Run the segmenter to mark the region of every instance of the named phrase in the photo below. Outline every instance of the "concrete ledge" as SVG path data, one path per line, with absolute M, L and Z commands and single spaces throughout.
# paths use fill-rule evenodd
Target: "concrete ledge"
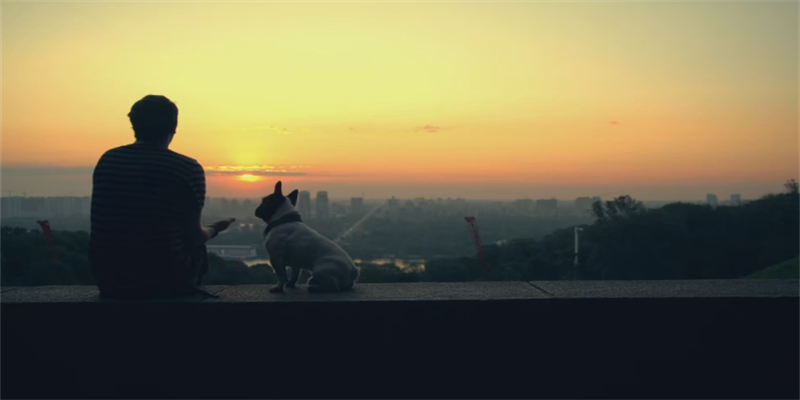
M 538 299 L 691 298 L 759 298 L 799 297 L 798 280 L 742 280 L 646 281 L 576 281 L 495 282 L 435 283 L 393 283 L 357 285 L 352 291 L 332 294 L 308 293 L 304 284 L 295 289 L 288 289 L 282 294 L 269 293 L 269 285 L 213 285 L 205 287 L 209 292 L 219 295 L 218 299 L 194 297 L 180 299 L 148 300 L 147 303 L 210 303 L 337 302 L 408 301 L 439 301 L 472 300 L 476 301 Z M 37 287 L 4 287 L 0 296 L 0 303 L 132 303 L 128 301 L 100 301 L 96 286 L 41 286 Z
M 2 310 L 2 398 L 21 398 L 475 398 L 798 398 L 800 314 L 797 280 L 732 280 L 728 281 L 548 282 L 483 282 L 461 283 L 362 284 L 350 293 L 315 295 L 302 288 L 279 295 L 268 294 L 268 285 L 208 286 L 220 299 L 195 298 L 152 301 L 100 301 L 93 286 L 3 287 L 0 299 Z
M 796 297 L 800 294 L 799 280 L 767 280 L 741 279 L 739 280 L 674 280 L 652 281 L 547 281 L 531 282 L 532 285 L 555 298 L 711 298 Z

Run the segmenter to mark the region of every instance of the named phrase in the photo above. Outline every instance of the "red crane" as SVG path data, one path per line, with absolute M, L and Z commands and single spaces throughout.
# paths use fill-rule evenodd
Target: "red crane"
M 488 268 L 488 264 L 485 258 L 482 243 L 474 216 L 469 216 L 465 218 L 469 226 L 475 246 L 478 252 L 478 256 L 483 268 L 484 280 L 490 280 L 490 276 Z
M 51 252 L 54 260 L 58 262 L 60 258 L 54 244 L 54 237 L 49 224 L 50 221 L 44 220 L 42 221 L 36 221 L 40 226 L 45 237 L 47 245 Z

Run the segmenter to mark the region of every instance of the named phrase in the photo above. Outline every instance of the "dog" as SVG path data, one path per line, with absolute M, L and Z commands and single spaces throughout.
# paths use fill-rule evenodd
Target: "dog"
M 350 256 L 339 246 L 303 223 L 300 214 L 295 208 L 299 190 L 294 190 L 287 196 L 282 195 L 282 183 L 278 180 L 273 193 L 263 198 L 261 204 L 255 209 L 255 216 L 266 222 L 267 226 L 264 232 L 265 238 L 265 246 L 269 254 L 270 262 L 279 281 L 269 291 L 273 293 L 282 293 L 285 288 L 295 288 L 302 269 L 310 270 L 312 276 L 307 282 L 309 292 L 336 292 L 352 289 L 359 276 L 359 271 Z M 287 279 L 286 266 L 291 267 L 291 277 Z

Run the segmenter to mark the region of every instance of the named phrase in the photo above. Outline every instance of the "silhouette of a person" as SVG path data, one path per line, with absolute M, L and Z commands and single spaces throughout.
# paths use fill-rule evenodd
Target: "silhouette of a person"
M 148 95 L 135 103 L 128 114 L 136 139 L 134 143 L 109 150 L 102 155 L 94 170 L 91 206 L 90 259 L 91 270 L 103 298 L 147 298 L 183 296 L 201 292 L 202 277 L 208 271 L 208 261 L 205 243 L 230 226 L 234 219 L 230 218 L 202 227 L 201 215 L 205 200 L 206 190 L 204 170 L 196 160 L 168 149 L 174 137 L 178 123 L 178 107 L 164 96 Z

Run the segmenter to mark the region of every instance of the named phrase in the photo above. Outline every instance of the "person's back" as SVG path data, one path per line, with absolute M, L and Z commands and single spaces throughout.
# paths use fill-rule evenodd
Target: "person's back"
M 199 277 L 207 267 L 205 241 L 227 227 L 230 221 L 220 221 L 212 228 L 201 228 L 200 219 L 206 192 L 204 171 L 198 161 L 167 149 L 177 126 L 177 107 L 163 96 L 148 96 L 135 104 L 129 115 L 137 137 L 136 143 L 108 150 L 100 159 L 94 171 L 91 213 L 90 256 L 91 268 L 101 292 L 106 297 L 145 297 L 183 295 L 195 292 Z

